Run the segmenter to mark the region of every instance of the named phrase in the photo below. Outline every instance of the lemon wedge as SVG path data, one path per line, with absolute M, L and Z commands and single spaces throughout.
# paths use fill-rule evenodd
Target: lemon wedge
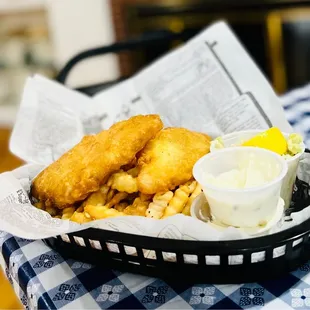
M 287 141 L 288 147 L 288 151 L 291 155 L 295 155 L 302 152 L 303 148 L 302 146 L 303 140 L 301 136 L 301 135 L 294 133 L 292 134 L 290 134 Z
M 250 146 L 264 148 L 279 154 L 279 155 L 283 155 L 284 154 L 288 151 L 288 147 L 287 142 L 281 131 L 277 128 L 273 127 L 253 137 L 249 140 L 242 144 L 242 146 Z

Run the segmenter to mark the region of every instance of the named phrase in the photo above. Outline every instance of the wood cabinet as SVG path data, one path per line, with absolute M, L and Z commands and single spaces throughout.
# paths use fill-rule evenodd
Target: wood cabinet
M 174 32 L 187 32 L 190 38 L 207 26 L 217 20 L 227 20 L 254 60 L 273 85 L 275 90 L 280 94 L 309 82 L 310 78 L 310 1 L 303 0 L 171 0 L 112 0 L 111 3 L 117 41 L 124 40 L 137 36 L 146 36 L 151 32 L 166 30 Z M 154 48 L 141 50 L 137 52 L 123 53 L 119 56 L 120 61 L 121 73 L 126 76 L 130 75 L 144 67 L 176 46 L 175 41 L 170 45 L 159 45 Z
M 11 129 L 5 128 L 1 128 L 0 126 L 0 173 L 12 170 L 22 165 L 23 163 L 24 162 L 12 154 L 10 153 L 8 145 L 9 145 L 9 140 L 11 132 Z

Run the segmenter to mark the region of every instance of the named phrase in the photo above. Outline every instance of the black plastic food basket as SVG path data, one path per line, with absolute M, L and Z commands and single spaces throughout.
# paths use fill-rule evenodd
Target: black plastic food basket
M 89 229 L 43 240 L 65 258 L 71 258 L 106 268 L 112 268 L 127 272 L 137 273 L 174 281 L 200 283 L 235 283 L 256 282 L 262 280 L 276 278 L 295 269 L 310 259 L 310 219 L 301 224 L 285 231 L 268 236 L 234 241 L 194 241 L 167 239 L 136 235 L 112 231 L 95 229 Z M 157 35 L 153 38 L 134 40 L 127 43 L 118 43 L 108 47 L 103 47 L 84 52 L 71 59 L 58 76 L 58 81 L 64 82 L 70 71 L 76 63 L 86 58 L 112 52 L 117 52 L 128 49 L 134 49 L 144 44 L 154 44 L 161 40 L 169 40 L 174 39 L 175 35 Z M 310 185 L 297 179 L 291 208 L 287 210 L 288 219 L 291 211 L 298 211 L 310 205 L 309 189 Z M 114 83 L 105 83 L 78 89 L 83 92 L 91 95 Z M 260 260 L 256 261 L 259 255 Z
M 293 270 L 310 259 L 310 219 L 301 224 L 282 232 L 262 237 L 233 241 L 197 241 L 179 240 L 150 237 L 92 228 L 62 236 L 46 239 L 45 242 L 65 257 L 74 259 L 104 267 L 166 279 L 170 281 L 202 282 L 217 283 L 238 283 L 251 282 L 274 278 Z M 297 180 L 293 197 L 292 207 L 287 210 L 287 220 L 290 220 L 290 212 L 301 210 L 310 204 L 309 191 L 309 185 L 302 181 Z

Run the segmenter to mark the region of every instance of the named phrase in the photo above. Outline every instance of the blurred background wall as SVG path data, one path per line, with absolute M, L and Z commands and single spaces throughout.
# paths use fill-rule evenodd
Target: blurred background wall
M 0 0 L 0 125 L 12 126 L 14 122 L 17 108 L 20 98 L 23 85 L 27 76 L 33 73 L 40 73 L 53 79 L 57 73 L 71 57 L 83 50 L 101 45 L 111 44 L 115 39 L 110 4 L 109 0 L 64 0 L 51 0 L 47 1 L 39 0 Z M 73 70 L 68 79 L 68 85 L 74 87 L 93 84 L 118 77 L 119 71 L 116 56 L 110 55 L 88 60 L 80 64 Z
M 108 45 L 115 41 L 114 27 L 112 20 L 110 1 L 94 0 L 89 1 L 81 0 L 68 0 L 62 1 L 57 0 L 48 1 L 47 8 L 51 41 L 53 45 L 54 57 L 54 65 L 59 69 L 67 62 L 70 57 L 83 50 L 101 45 Z M 119 74 L 118 63 L 115 55 L 108 55 L 106 56 L 88 60 L 78 65 L 69 77 L 68 84 L 72 86 L 81 86 L 95 84 L 106 80 L 118 78 Z
M 32 73 L 41 73 L 53 79 L 71 57 L 84 50 L 136 37 L 145 37 L 165 31 L 173 33 L 182 33 L 182 39 L 166 42 L 150 47 L 142 47 L 138 50 L 88 59 L 78 64 L 68 77 L 67 84 L 72 87 L 85 86 L 132 75 L 139 70 L 170 50 L 181 44 L 215 21 L 221 19 L 228 21 L 240 40 L 279 94 L 309 82 L 310 74 L 310 0 L 139 0 L 0 0 L 0 124 L 12 126 L 15 116 L 25 78 Z
M 0 166 L 0 171 L 11 169 L 21 163 L 17 161 L 9 164 L 12 157 L 7 146 L 10 132 L 14 122 L 24 83 L 27 76 L 34 73 L 39 73 L 54 79 L 60 70 L 73 56 L 82 51 L 120 41 L 127 41 L 132 38 L 148 38 L 153 35 L 165 33 L 178 33 L 182 35 L 178 40 L 172 40 L 149 46 L 142 46 L 136 51 L 124 51 L 116 55 L 100 56 L 85 60 L 77 65 L 69 75 L 66 84 L 71 87 L 87 86 L 130 76 L 149 64 L 162 55 L 182 44 L 206 27 L 217 20 L 226 20 L 262 71 L 269 80 L 278 94 L 282 94 L 291 89 L 309 83 L 310 79 L 310 0 L 129 0 L 0 0 Z
M 54 79 L 57 73 L 71 57 L 83 50 L 102 45 L 110 44 L 115 41 L 114 29 L 112 21 L 111 6 L 109 0 L 22 0 L 0 0 L 0 172 L 13 169 L 23 163 L 8 151 L 8 143 L 11 130 L 14 123 L 25 80 L 28 76 L 34 73 L 39 73 Z M 109 55 L 88 60 L 76 66 L 68 78 L 68 85 L 72 87 L 94 84 L 119 77 L 119 68 L 116 56 Z

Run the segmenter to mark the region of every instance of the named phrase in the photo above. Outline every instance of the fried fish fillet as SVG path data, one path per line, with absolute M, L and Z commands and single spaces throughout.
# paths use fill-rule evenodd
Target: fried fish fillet
M 76 202 L 83 200 L 92 192 L 97 191 L 101 185 L 106 181 L 110 174 L 133 161 L 137 153 L 142 150 L 148 141 L 153 138 L 163 127 L 163 123 L 158 115 L 138 115 L 127 120 L 116 123 L 108 130 L 102 131 L 96 135 L 86 136 L 74 147 L 40 173 L 35 179 L 32 185 L 32 196 L 42 201 L 47 205 L 53 205 L 61 209 Z
M 154 139 L 150 140 L 140 154 L 138 161 L 138 166 L 140 169 L 138 176 L 138 188 L 142 193 L 149 194 L 162 193 L 171 190 L 180 185 L 192 179 L 192 169 L 197 160 L 209 152 L 210 146 L 210 137 L 204 134 L 192 131 L 182 128 L 168 128 L 159 132 Z

